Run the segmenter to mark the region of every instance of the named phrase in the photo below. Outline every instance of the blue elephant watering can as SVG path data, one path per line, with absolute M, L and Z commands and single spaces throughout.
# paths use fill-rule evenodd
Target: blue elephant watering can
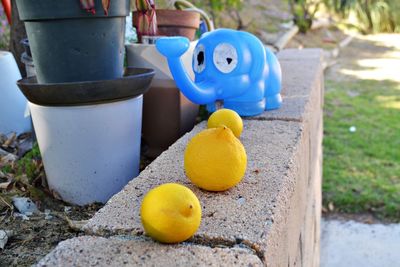
M 225 29 L 220 29 L 203 34 L 199 40 L 193 54 L 193 68 L 196 80 L 192 81 L 182 65 L 180 58 L 189 48 L 189 39 L 182 37 L 164 37 L 157 40 L 156 45 L 159 52 L 167 58 L 169 67 L 177 86 L 188 99 L 197 104 L 206 104 L 208 112 L 214 112 L 217 107 L 216 103 L 223 103 L 223 107 L 234 110 L 241 116 L 252 116 L 260 114 L 266 110 L 278 109 L 283 101 L 280 94 L 281 88 L 281 68 L 276 56 L 255 36 L 247 32 Z

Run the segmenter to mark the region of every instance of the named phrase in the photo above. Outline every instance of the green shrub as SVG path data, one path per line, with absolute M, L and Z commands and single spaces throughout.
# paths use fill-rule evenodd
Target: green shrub
M 364 33 L 391 32 L 400 32 L 400 1 L 396 0 L 325 0 L 325 5 L 343 18 L 348 18 L 353 16 L 357 19 L 356 24 L 360 31 Z
M 300 32 L 306 33 L 311 27 L 312 23 L 322 1 L 304 0 L 288 0 L 291 12 L 293 16 L 294 22 L 299 28 Z
M 189 2 L 191 2 L 198 7 L 205 10 L 206 12 L 210 14 L 213 20 L 216 27 L 220 27 L 222 23 L 223 17 L 222 18 L 222 13 L 228 13 L 232 11 L 236 11 L 241 9 L 242 8 L 243 0 L 205 0 L 207 1 L 201 0 L 193 0 Z

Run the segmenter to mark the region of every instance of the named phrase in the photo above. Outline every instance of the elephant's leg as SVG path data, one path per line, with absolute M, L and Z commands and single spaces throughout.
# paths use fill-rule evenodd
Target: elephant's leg
M 267 61 L 269 69 L 269 74 L 266 80 L 265 85 L 266 110 L 271 110 L 280 108 L 282 102 L 282 98 L 280 92 L 281 91 L 282 77 L 281 68 L 278 60 L 274 53 L 267 48 L 266 49 Z
M 264 112 L 266 103 L 264 95 L 264 91 L 263 86 L 259 86 L 260 83 L 253 82 L 248 88 L 246 92 L 240 96 L 228 98 L 224 100 L 223 107 L 226 108 L 231 109 L 235 111 L 241 116 L 254 116 L 260 114 Z M 215 111 L 215 106 L 214 109 Z
M 248 92 L 238 97 L 230 98 L 224 100 L 223 107 L 226 108 L 231 109 L 237 112 L 241 116 L 254 116 L 263 113 L 266 105 L 266 101 L 262 93 L 261 89 L 257 90 L 254 86 Z M 215 106 L 213 110 L 215 110 Z
M 258 101 L 250 102 L 245 102 L 229 100 L 224 102 L 224 108 L 235 110 L 240 116 L 253 116 L 258 115 L 264 112 L 266 104 L 265 98 L 263 99 Z
M 241 116 L 254 116 L 262 113 L 265 109 L 265 99 L 263 99 L 259 101 L 250 102 L 234 101 L 230 99 L 231 100 L 225 100 L 223 104 L 223 108 L 225 108 L 230 109 L 235 111 Z M 215 103 L 210 103 L 206 105 L 208 113 L 214 113 L 217 109 L 217 107 Z
M 210 103 L 206 104 L 206 108 L 207 110 L 210 114 L 216 111 L 217 109 L 217 103 L 215 102 Z
M 272 110 L 277 109 L 281 107 L 282 99 L 281 95 L 282 94 L 278 93 L 272 96 L 267 96 L 266 99 L 266 103 L 265 110 Z

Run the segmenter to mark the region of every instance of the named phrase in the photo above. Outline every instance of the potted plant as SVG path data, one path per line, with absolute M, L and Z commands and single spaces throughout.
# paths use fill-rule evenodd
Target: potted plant
M 130 13 L 130 0 L 121 0 L 115 1 L 101 0 L 16 0 L 20 17 L 25 23 L 32 53 L 36 68 L 38 83 L 52 83 L 101 80 L 120 78 L 123 73 L 125 18 Z
M 194 127 L 198 113 L 199 106 L 188 100 L 178 89 L 169 70 L 168 65 L 165 59 L 156 49 L 153 43 L 152 38 L 162 35 L 174 36 L 175 35 L 182 35 L 194 40 L 196 30 L 199 26 L 200 22 L 200 15 L 198 11 L 167 10 L 157 10 L 153 0 L 136 0 L 136 6 L 137 10 L 133 13 L 133 25 L 137 28 L 137 32 L 140 40 L 144 42 L 134 44 L 126 45 L 128 66 L 151 68 L 155 70 L 155 76 L 149 90 L 144 96 L 142 133 L 144 144 L 146 148 L 145 153 L 147 157 L 155 157 L 165 150 L 185 133 L 189 131 Z M 192 53 L 197 42 L 192 40 L 189 51 L 183 57 L 183 61 L 188 74 L 194 77 L 192 69 Z M 177 22 L 177 18 L 184 18 L 182 22 Z

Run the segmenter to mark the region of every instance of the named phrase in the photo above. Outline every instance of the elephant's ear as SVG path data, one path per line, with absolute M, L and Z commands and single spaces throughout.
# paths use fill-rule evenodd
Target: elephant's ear
M 252 60 L 250 74 L 251 81 L 260 81 L 265 79 L 268 75 L 268 69 L 266 52 L 263 43 L 255 36 L 249 33 L 246 33 L 246 37 L 247 43 L 251 52 Z

